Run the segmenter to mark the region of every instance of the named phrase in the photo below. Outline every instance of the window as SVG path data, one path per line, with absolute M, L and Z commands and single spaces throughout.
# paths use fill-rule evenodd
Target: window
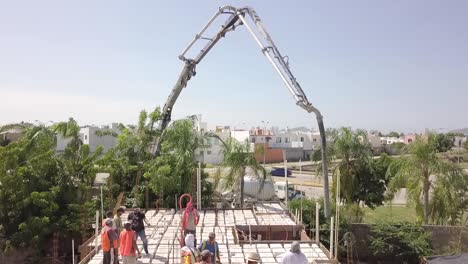
M 276 143 L 281 143 L 281 137 L 277 137 L 276 139 Z
M 300 140 L 302 142 L 304 142 L 304 137 L 301 137 Z
M 315 138 L 314 137 L 313 142 L 317 142 L 317 139 Z
M 212 152 L 211 151 L 207 151 L 207 154 L 210 155 L 211 155 Z
M 256 142 L 256 138 L 254 137 L 252 137 L 251 140 L 252 143 L 255 143 Z
M 285 143 L 289 143 L 290 141 L 288 137 L 285 137 Z
M 87 135 L 84 136 L 85 140 L 87 140 Z

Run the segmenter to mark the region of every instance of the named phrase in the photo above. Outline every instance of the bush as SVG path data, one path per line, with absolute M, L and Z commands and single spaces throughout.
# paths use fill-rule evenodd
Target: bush
M 421 226 L 408 223 L 392 224 L 384 223 L 380 223 L 371 227 L 370 245 L 370 249 L 374 256 L 380 259 L 386 259 L 394 261 L 397 263 L 402 263 L 406 262 L 411 263 L 418 263 L 420 257 L 430 255 L 432 251 L 430 241 L 431 235 L 424 230 Z

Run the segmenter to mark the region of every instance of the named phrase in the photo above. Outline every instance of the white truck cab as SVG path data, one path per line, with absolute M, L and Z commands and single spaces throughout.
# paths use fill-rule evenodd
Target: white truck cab
M 285 193 L 286 187 L 286 182 L 276 182 L 274 185 L 275 189 L 275 193 L 278 198 L 282 200 L 284 200 L 286 196 L 285 197 L 286 191 Z M 293 184 L 289 184 L 288 182 L 288 190 L 289 188 L 288 194 L 288 198 L 294 196 L 295 194 L 295 188 Z

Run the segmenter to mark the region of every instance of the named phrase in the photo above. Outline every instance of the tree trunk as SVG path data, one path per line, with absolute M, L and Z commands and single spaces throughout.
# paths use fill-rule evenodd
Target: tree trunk
M 241 201 L 240 202 L 242 210 L 244 207 L 244 175 L 242 175 L 241 178 L 240 185 L 241 183 L 240 190 L 240 197 Z
M 424 180 L 423 191 L 423 205 L 424 223 L 427 224 L 428 224 L 429 216 L 429 190 L 430 188 L 429 175 L 426 175 Z

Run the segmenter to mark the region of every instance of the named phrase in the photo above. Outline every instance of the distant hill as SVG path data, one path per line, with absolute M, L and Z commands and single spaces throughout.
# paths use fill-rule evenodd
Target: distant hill
M 450 131 L 452 133 L 461 133 L 465 135 L 468 135 L 468 128 L 461 128 L 463 129 L 458 129 Z

